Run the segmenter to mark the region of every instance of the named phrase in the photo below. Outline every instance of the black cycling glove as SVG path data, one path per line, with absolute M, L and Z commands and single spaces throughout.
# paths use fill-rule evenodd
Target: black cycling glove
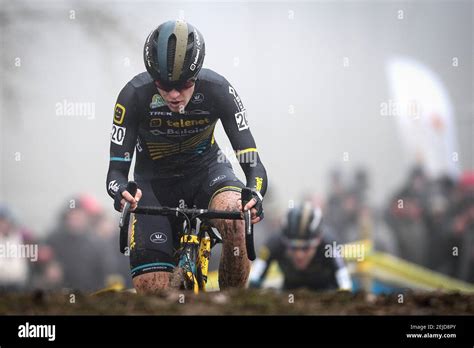
M 118 211 L 119 213 L 121 210 L 121 201 L 123 198 L 122 193 L 127 190 L 126 189 L 127 184 L 123 184 L 119 186 L 119 188 L 115 194 L 114 199 L 114 209 Z
M 257 217 L 260 217 L 260 220 L 263 220 L 264 216 L 263 203 L 263 197 L 260 192 L 254 189 L 252 189 L 252 199 L 253 197 L 256 201 L 256 203 L 254 207 L 257 211 Z

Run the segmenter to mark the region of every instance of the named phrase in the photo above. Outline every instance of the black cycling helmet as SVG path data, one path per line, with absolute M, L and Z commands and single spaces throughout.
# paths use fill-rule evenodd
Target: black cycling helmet
M 203 64 L 205 53 L 205 45 L 204 40 L 200 32 L 190 24 L 182 20 L 164 22 L 150 33 L 146 40 L 144 47 L 144 61 L 147 71 L 154 79 L 167 86 L 181 86 L 189 80 L 196 78 Z
M 323 232 L 322 223 L 322 213 L 319 207 L 314 207 L 308 200 L 302 204 L 297 206 L 296 206 L 288 211 L 286 218 L 283 225 L 283 240 L 286 244 L 293 245 L 308 245 L 315 244 Z

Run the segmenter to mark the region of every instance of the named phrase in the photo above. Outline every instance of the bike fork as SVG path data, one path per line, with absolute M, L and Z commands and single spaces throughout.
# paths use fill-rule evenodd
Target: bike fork
M 183 248 L 181 256 L 178 265 L 183 271 L 185 276 L 185 289 L 193 289 L 194 293 L 198 294 L 199 290 L 199 283 L 197 277 L 197 268 L 196 261 L 198 256 L 199 240 L 196 235 L 187 234 L 187 235 L 182 236 L 180 241 Z

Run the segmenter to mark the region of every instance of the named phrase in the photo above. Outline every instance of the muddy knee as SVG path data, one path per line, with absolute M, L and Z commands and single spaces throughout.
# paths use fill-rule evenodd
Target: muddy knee
M 216 223 L 216 227 L 219 231 L 222 236 L 224 243 L 239 244 L 244 240 L 244 222 L 240 220 L 223 220 Z
M 218 229 L 225 241 L 230 240 L 238 240 L 243 238 L 244 228 L 243 229 L 244 224 L 242 220 L 230 220 L 216 219 L 212 220 L 212 224 Z M 215 196 L 212 201 L 210 205 L 210 209 L 214 210 L 235 211 L 239 211 L 239 205 L 240 193 L 232 191 L 225 191 Z
M 139 275 L 133 278 L 133 283 L 134 287 L 139 294 L 153 293 L 164 289 L 168 289 L 170 281 L 171 273 L 167 272 L 150 272 L 152 273 L 147 273 Z

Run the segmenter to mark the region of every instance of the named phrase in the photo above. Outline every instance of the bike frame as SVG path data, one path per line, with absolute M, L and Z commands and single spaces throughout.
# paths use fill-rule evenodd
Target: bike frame
M 191 228 L 187 225 L 188 219 L 183 225 L 183 231 L 180 238 L 180 243 L 178 267 L 183 270 L 185 278 L 184 287 L 197 293 L 200 291 L 205 291 L 207 280 L 209 261 L 211 254 L 211 248 L 221 240 L 214 233 L 210 233 L 212 227 L 198 218 L 192 220 Z M 211 239 L 211 234 L 215 236 Z

